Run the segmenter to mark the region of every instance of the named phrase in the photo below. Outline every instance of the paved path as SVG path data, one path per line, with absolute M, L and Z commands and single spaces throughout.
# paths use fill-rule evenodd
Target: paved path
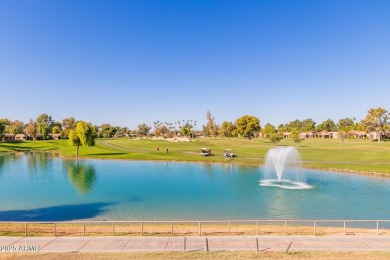
M 214 236 L 168 237 L 149 237 L 105 236 L 66 237 L 0 237 L 0 252 L 24 252 L 29 251 L 52 252 L 149 252 L 180 251 L 207 251 L 206 237 L 208 242 L 209 251 L 231 251 L 235 250 L 252 251 L 257 251 L 257 238 L 259 251 L 286 251 L 292 241 L 289 251 L 390 251 L 390 236 L 279 236 Z

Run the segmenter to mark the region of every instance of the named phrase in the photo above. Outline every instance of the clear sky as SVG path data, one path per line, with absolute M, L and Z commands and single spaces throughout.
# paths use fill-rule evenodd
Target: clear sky
M 144 122 L 150 125 L 157 120 L 171 122 L 184 119 L 198 120 L 198 126 L 206 122 L 206 111 L 210 110 L 217 122 L 232 121 L 245 114 L 260 117 L 262 127 L 269 122 L 276 125 L 296 119 L 312 118 L 318 123 L 330 118 L 336 121 L 344 117 L 363 118 L 370 107 L 390 108 L 390 1 L 332 0 L 283 1 L 277 0 L 232 1 L 192 0 L 131 1 L 13 0 L 0 0 L 0 118 L 18 119 L 25 122 L 46 112 L 58 121 L 70 116 L 97 124 L 107 123 L 133 128 Z

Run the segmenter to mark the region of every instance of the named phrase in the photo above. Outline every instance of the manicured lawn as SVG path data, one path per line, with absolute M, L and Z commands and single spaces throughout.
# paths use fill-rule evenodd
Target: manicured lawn
M 170 142 L 163 140 L 156 140 L 144 139 L 138 140 L 123 138 L 117 139 L 98 139 L 95 147 L 81 147 L 79 157 L 86 157 L 116 159 L 147 160 L 190 161 L 219 162 L 224 164 L 225 160 L 223 153 L 225 148 L 233 149 L 237 156 L 228 163 L 257 164 L 262 164 L 267 151 L 275 146 L 266 139 L 257 138 L 252 140 L 235 138 L 230 139 L 226 138 L 206 139 L 201 138 L 188 142 Z M 340 140 L 326 139 L 307 139 L 298 146 L 290 139 L 284 139 L 277 146 L 295 146 L 301 154 L 304 166 L 332 169 L 386 173 L 390 174 L 390 142 L 383 142 L 379 143 L 368 140 L 347 139 L 340 147 Z M 29 150 L 58 152 L 63 156 L 75 156 L 75 148 L 68 145 L 68 140 L 48 140 L 32 142 L 28 141 L 17 143 L 8 143 L 0 142 L 0 152 L 29 151 Z M 199 154 L 202 147 L 211 148 L 212 156 L 204 157 Z M 170 151 L 166 155 L 166 146 Z M 160 151 L 155 151 L 158 146 Z

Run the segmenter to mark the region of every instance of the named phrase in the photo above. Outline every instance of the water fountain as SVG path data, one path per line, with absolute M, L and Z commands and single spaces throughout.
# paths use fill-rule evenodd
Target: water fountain
M 296 148 L 290 146 L 288 147 L 281 147 L 273 148 L 268 151 L 266 155 L 264 169 L 266 179 L 259 182 L 259 186 L 270 186 L 282 188 L 287 189 L 309 189 L 313 187 L 309 185 L 305 182 L 304 176 L 295 170 L 301 163 L 300 155 Z M 268 175 L 276 173 L 277 179 L 267 179 Z M 288 175 L 288 177 L 283 178 L 282 179 L 283 175 Z

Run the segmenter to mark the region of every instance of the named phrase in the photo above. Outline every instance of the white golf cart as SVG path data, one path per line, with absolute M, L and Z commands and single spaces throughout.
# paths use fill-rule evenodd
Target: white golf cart
M 233 158 L 235 156 L 233 150 L 231 149 L 225 149 L 224 152 L 224 156 L 226 157 Z
M 201 156 L 209 156 L 211 153 L 211 149 L 207 148 L 201 148 Z

